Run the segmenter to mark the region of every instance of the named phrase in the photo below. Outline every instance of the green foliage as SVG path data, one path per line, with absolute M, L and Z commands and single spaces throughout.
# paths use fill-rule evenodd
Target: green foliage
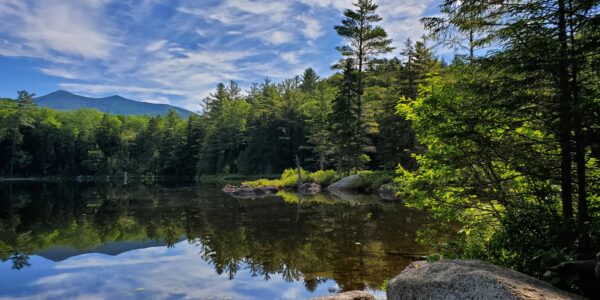
M 380 290 L 385 291 L 387 291 L 389 283 L 389 279 L 385 279 L 382 284 L 380 288 Z
M 308 174 L 308 177 L 310 181 L 315 182 L 323 186 L 326 186 L 331 184 L 337 181 L 341 178 L 338 173 L 333 170 L 318 170 L 318 171 Z
M 0 174 L 12 176 L 76 176 L 80 175 L 99 176 L 122 176 L 124 171 L 134 175 L 144 175 L 195 176 L 195 167 L 186 169 L 186 162 L 181 159 L 195 159 L 199 142 L 203 137 L 203 126 L 190 126 L 191 122 L 201 122 L 198 116 L 192 116 L 186 121 L 181 119 L 177 113 L 170 112 L 164 116 L 149 117 L 141 116 L 120 116 L 101 113 L 97 111 L 88 109 L 64 112 L 35 106 L 31 100 L 31 95 L 25 92 L 20 92 L 18 101 L 0 101 L 0 155 L 3 163 L 0 167 Z
M 462 1 L 458 7 L 454 1 L 444 1 L 442 7 L 444 18 L 427 18 L 425 24 L 437 38 L 468 34 L 471 52 L 467 60 L 458 56 L 449 67 L 431 72 L 421 84 L 416 98 L 404 97 L 398 105 L 399 114 L 409 120 L 419 142 L 427 148 L 414 154 L 419 169 L 400 166 L 396 182 L 403 197 L 410 206 L 428 209 L 438 216 L 460 225 L 459 238 L 442 246 L 442 253 L 457 257 L 480 258 L 534 275 L 539 276 L 550 266 L 568 258 L 589 258 L 600 245 L 600 233 L 595 225 L 599 221 L 598 211 L 589 208 L 598 206 L 597 190 L 594 186 L 600 166 L 593 151 L 596 143 L 586 137 L 596 136 L 599 90 L 590 87 L 592 77 L 597 82 L 600 75 L 585 57 L 598 50 L 598 45 L 587 48 L 587 29 L 596 17 L 591 11 L 592 2 L 570 3 L 569 9 L 565 8 L 565 1 L 556 1 L 550 6 L 534 1 L 522 6 L 506 4 L 492 5 L 479 1 Z M 499 50 L 477 58 L 472 50 L 484 43 L 473 35 L 492 43 L 492 37 L 503 44 Z M 502 26 L 487 26 L 495 19 L 506 21 Z M 568 28 L 567 22 L 578 25 Z M 539 16 L 532 21 L 530 15 Z
M 298 169 L 289 168 L 283 172 L 279 179 L 266 179 L 262 178 L 257 180 L 244 182 L 242 183 L 253 187 L 258 187 L 273 186 L 281 188 L 292 188 L 297 186 L 298 182 Z M 301 178 L 300 183 L 309 182 L 314 182 L 324 186 L 326 186 L 340 179 L 339 174 L 332 170 L 320 170 L 311 173 L 301 168 Z

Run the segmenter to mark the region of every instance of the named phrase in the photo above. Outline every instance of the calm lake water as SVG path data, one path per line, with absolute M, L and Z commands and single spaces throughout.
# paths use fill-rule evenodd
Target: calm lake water
M 397 274 L 411 261 L 412 255 L 426 253 L 427 249 L 415 242 L 416 231 L 431 222 L 427 216 L 396 203 L 389 203 L 372 196 L 334 196 L 324 193 L 313 197 L 301 197 L 292 193 L 285 193 L 281 196 L 257 199 L 236 199 L 211 186 L 166 187 L 162 186 L 64 183 L 0 183 L 0 299 L 306 299 L 343 290 L 363 289 L 372 291 L 378 298 L 386 298 L 381 288 L 385 280 Z

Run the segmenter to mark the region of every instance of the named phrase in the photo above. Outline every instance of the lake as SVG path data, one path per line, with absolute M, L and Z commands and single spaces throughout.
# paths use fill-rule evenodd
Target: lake
M 193 185 L 189 186 L 132 184 L 124 186 L 112 183 L 0 183 L 0 299 L 303 299 L 354 289 L 369 290 L 379 298 L 385 298 L 385 292 L 381 290 L 386 280 L 397 274 L 417 256 L 428 253 L 428 249 L 415 242 L 417 231 L 433 222 L 426 214 L 404 207 L 401 203 L 385 202 L 374 196 L 350 196 L 341 198 L 325 193 L 310 197 L 287 192 L 280 196 L 254 199 L 236 199 L 222 192 L 215 186 Z

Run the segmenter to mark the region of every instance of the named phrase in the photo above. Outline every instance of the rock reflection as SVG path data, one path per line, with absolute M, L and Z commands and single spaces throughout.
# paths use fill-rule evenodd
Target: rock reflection
M 291 193 L 281 193 L 279 197 L 256 199 L 235 199 L 211 187 L 188 187 L 178 188 L 150 187 L 131 183 L 127 186 L 72 184 L 0 184 L 0 194 L 4 195 L 0 203 L 0 259 L 10 261 L 15 269 L 27 268 L 29 255 L 35 254 L 55 261 L 90 252 L 115 255 L 134 249 L 162 245 L 172 247 L 183 239 L 196 246 L 199 256 L 214 267 L 217 274 L 224 274 L 231 280 L 241 271 L 267 280 L 276 275 L 287 281 L 302 281 L 307 291 L 312 291 L 328 279 L 335 279 L 341 290 L 376 289 L 387 279 L 399 272 L 409 263 L 410 256 L 427 252 L 415 242 L 416 229 L 429 221 L 426 216 L 395 203 L 386 203 L 375 199 L 355 198 L 350 202 L 324 194 L 313 196 L 301 196 Z

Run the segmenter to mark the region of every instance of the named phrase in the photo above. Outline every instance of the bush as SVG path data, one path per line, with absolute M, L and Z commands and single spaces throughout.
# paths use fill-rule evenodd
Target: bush
M 246 181 L 242 183 L 252 187 L 274 186 L 280 188 L 289 188 L 293 187 L 297 185 L 298 178 L 297 169 L 289 168 L 284 171 L 279 179 L 260 179 L 252 181 Z M 302 182 L 306 181 L 309 178 L 306 170 L 301 169 L 301 174 Z
M 334 170 L 319 170 L 308 175 L 310 181 L 315 182 L 323 186 L 326 186 L 331 184 L 337 181 L 341 178 Z
M 279 179 L 270 180 L 268 179 L 261 179 L 243 182 L 243 184 L 255 187 L 274 186 L 280 188 L 291 188 L 296 186 L 298 182 L 298 169 L 290 168 L 284 171 Z M 340 179 L 340 177 L 334 170 L 322 170 L 311 173 L 301 168 L 301 183 L 308 182 L 314 182 L 324 186 L 326 186 Z

